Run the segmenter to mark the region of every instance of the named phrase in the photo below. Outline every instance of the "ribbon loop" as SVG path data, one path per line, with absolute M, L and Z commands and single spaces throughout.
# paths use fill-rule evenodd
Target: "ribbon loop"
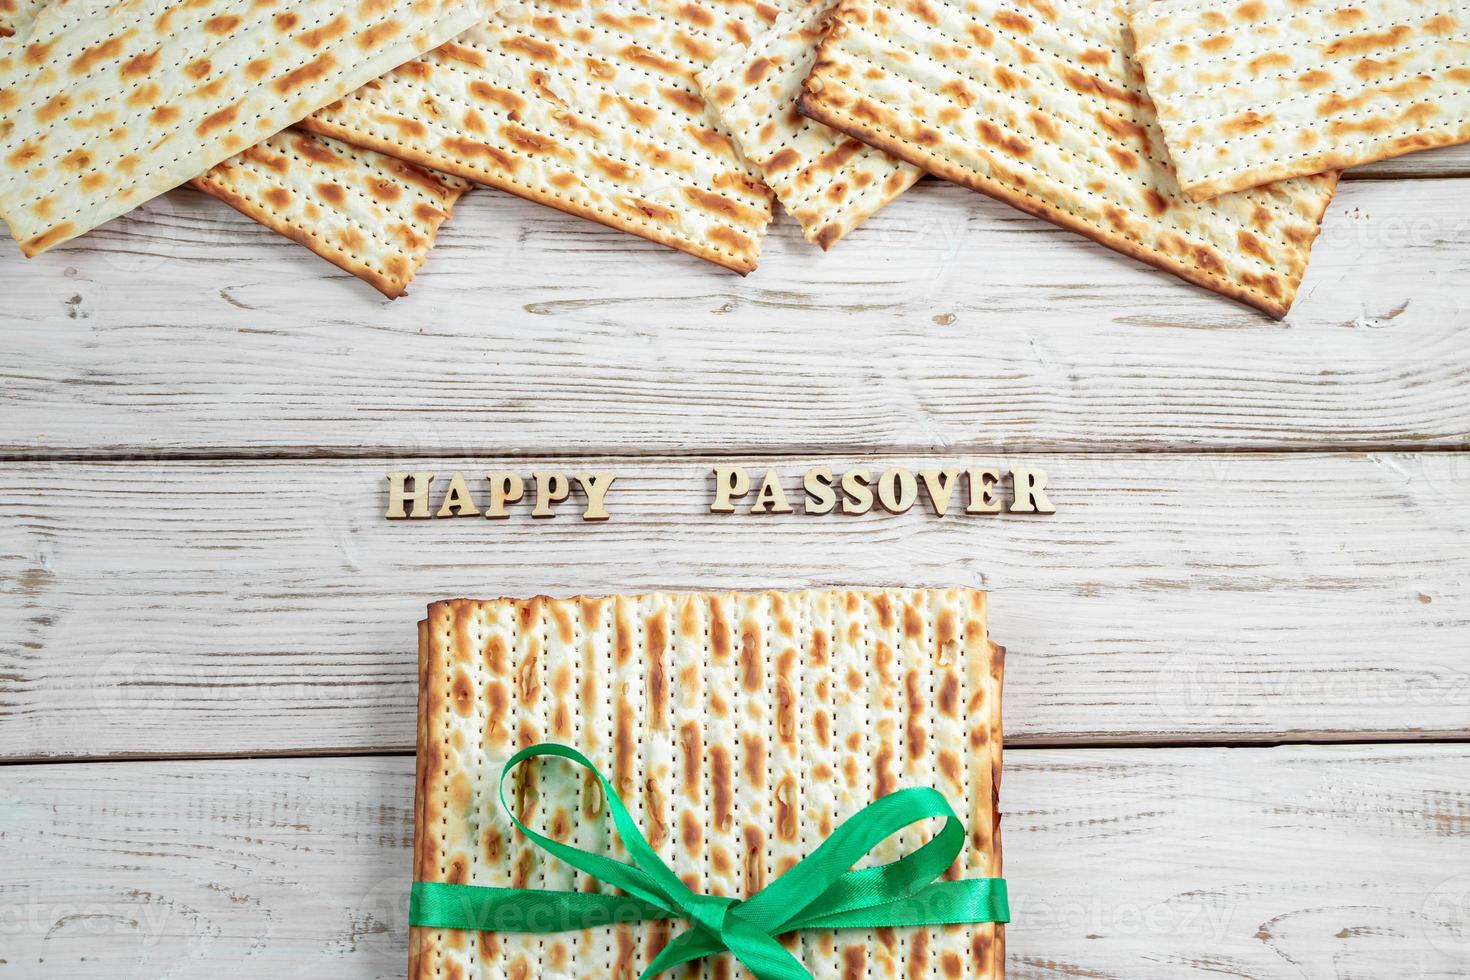
M 551 742 L 523 748 L 504 764 L 499 785 L 500 804 L 515 827 L 544 851 L 625 894 L 497 888 L 445 883 L 414 882 L 409 923 L 422 927 L 487 931 L 545 933 L 659 919 L 684 919 L 691 924 L 644 969 L 641 980 L 691 961 L 729 950 L 758 980 L 811 980 L 811 974 L 775 937 L 801 929 L 871 928 L 1010 921 L 1004 879 L 938 880 L 958 856 L 965 842 L 964 828 L 941 794 L 931 788 L 905 788 L 873 802 L 843 823 L 809 855 L 745 901 L 693 892 L 658 856 L 639 831 L 610 781 L 578 750 Z M 559 757 L 595 775 L 631 865 L 574 847 L 535 832 L 521 822 L 506 797 L 506 780 L 518 764 L 537 757 Z M 944 822 L 929 841 L 895 861 L 861 869 L 852 868 L 878 844 L 909 825 L 937 818 Z

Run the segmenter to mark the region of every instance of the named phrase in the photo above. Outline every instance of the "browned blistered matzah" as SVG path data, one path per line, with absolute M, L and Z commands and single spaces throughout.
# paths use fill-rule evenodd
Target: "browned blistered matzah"
M 715 116 L 733 136 L 744 157 L 756 165 L 785 208 L 797 220 L 807 240 L 826 249 L 912 185 L 922 176 L 921 170 L 800 114 L 796 105 L 802 85 L 815 62 L 817 46 L 826 33 L 836 0 L 817 0 L 785 15 L 749 45 L 735 45 L 697 78 Z
M 1301 281 L 1320 222 L 1335 189 L 1337 174 L 1303 177 L 1197 205 L 1180 191 L 1137 65 L 1123 15 L 1109 0 L 841 0 L 800 104 L 806 114 L 884 149 L 936 175 L 964 184 L 1186 279 L 1280 317 L 1288 311 Z
M 740 158 L 729 138 L 710 124 L 694 76 L 730 44 L 776 15 L 776 8 L 701 0 L 680 3 L 637 0 L 507 0 L 490 21 L 313 115 L 303 124 L 315 131 L 465 177 L 662 243 L 746 274 L 754 268 L 771 211 L 771 194 L 752 167 Z
M 1195 201 L 1288 177 L 1342 168 L 1432 147 L 1470 141 L 1470 9 L 1460 0 L 1168 0 L 1141 2 L 1131 10 L 1139 57 L 1181 184 Z
M 191 183 L 268 227 L 301 244 L 346 271 L 366 281 L 391 299 L 402 295 L 432 248 L 439 226 L 448 219 L 457 200 L 471 186 L 465 180 L 299 130 L 287 130 L 219 164 Z
M 41 10 L 0 81 L 0 212 L 25 254 L 34 255 L 82 233 L 186 181 L 392 67 L 439 44 L 486 16 L 480 0 L 296 0 L 284 8 L 270 2 L 239 5 L 231 0 L 124 0 L 80 19 L 64 4 Z
M 432 605 L 421 638 L 420 728 L 414 869 L 420 880 L 499 886 L 593 889 L 598 885 L 511 833 L 496 796 L 501 765 L 518 748 L 548 739 L 578 747 L 613 781 L 653 848 L 697 890 L 723 895 L 748 895 L 813 850 L 837 825 L 876 797 L 908 785 L 935 785 L 970 826 L 970 839 L 951 875 L 1000 877 L 998 793 L 1001 764 L 1002 653 L 988 641 L 983 592 L 949 589 L 687 595 L 443 602 Z M 410 980 L 634 976 L 684 925 L 656 922 L 536 936 L 412 929 Z M 1000 978 L 1003 974 L 1003 925 L 986 924 L 905 930 L 809 932 L 787 938 L 788 945 L 819 977 Z M 527 764 L 513 799 L 524 821 L 562 841 L 624 857 L 589 776 L 555 761 Z M 697 964 L 688 975 L 713 980 L 743 972 L 728 954 Z M 911 848 L 924 838 L 911 832 L 900 844 Z M 880 856 L 894 857 L 899 844 L 888 843 Z

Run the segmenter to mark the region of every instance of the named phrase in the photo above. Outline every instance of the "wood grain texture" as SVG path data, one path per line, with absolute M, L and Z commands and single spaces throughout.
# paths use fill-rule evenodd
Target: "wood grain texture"
M 1412 154 L 1350 169 L 1344 173 L 1344 180 L 1365 179 L 1410 179 L 1447 176 L 1470 176 L 1470 146 L 1461 144 Z
M 384 521 L 389 468 L 479 474 L 497 460 L 7 464 L 0 476 L 0 758 L 408 750 L 414 743 L 415 621 L 440 597 L 880 585 L 968 585 L 992 591 L 992 637 L 1008 648 L 1007 729 L 1015 744 L 1470 736 L 1470 527 L 1470 457 L 1453 454 L 1290 454 L 1025 456 L 1050 472 L 1055 516 L 930 517 L 922 504 L 903 516 L 713 516 L 711 467 L 701 461 L 598 461 L 620 475 L 608 495 L 609 522 L 583 525 L 575 497 L 555 520 L 531 520 L 529 498 L 505 520 Z M 801 474 L 810 461 L 844 469 L 1021 463 L 1022 457 L 948 457 L 793 460 L 780 468 L 799 507 Z M 514 467 L 576 470 L 586 460 L 519 461 Z
M 761 271 L 744 280 L 628 236 L 493 192 L 465 199 L 413 295 L 391 307 L 348 277 L 304 260 L 298 248 L 193 192 L 175 193 L 31 263 L 0 255 L 7 327 L 0 335 L 0 454 L 325 454 L 499 452 L 857 451 L 1131 448 L 1361 448 L 1464 446 L 1470 414 L 1470 303 L 1457 285 L 1470 277 L 1469 180 L 1346 182 L 1331 210 L 1298 306 L 1284 326 L 1151 271 L 985 197 L 931 180 L 917 186 L 827 255 L 809 246 L 790 221 L 774 227 Z
M 1450 980 L 1470 970 L 1470 746 L 1448 745 L 1253 749 L 1047 750 L 1009 751 L 1002 805 L 1014 920 L 1007 930 L 1009 980 L 1060 980 L 1064 978 L 1319 980 L 1359 977 Z M 231 977 L 402 977 L 406 958 L 413 759 L 375 758 L 32 766 L 0 769 L 0 880 L 5 881 L 3 976 L 63 975 L 74 980 L 197 976 L 226 969 Z

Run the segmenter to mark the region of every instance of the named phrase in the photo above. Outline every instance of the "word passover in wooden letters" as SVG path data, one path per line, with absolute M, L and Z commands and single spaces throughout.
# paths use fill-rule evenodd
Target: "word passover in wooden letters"
M 935 517 L 949 514 L 953 500 L 955 509 L 971 515 L 1007 513 L 1053 514 L 1055 509 L 1045 492 L 1048 475 L 1040 468 L 1017 466 L 1004 475 L 998 468 L 974 467 L 963 469 L 923 469 L 917 472 L 897 466 L 874 476 L 869 470 L 855 469 L 836 475 L 829 467 L 813 467 L 805 472 L 802 482 L 805 514 L 821 515 L 836 512 L 852 515 L 868 513 L 875 505 L 893 514 L 908 512 L 923 495 Z M 711 512 L 729 514 L 737 512 L 735 500 L 749 496 L 753 485 L 749 471 L 739 466 L 715 466 L 715 497 Z M 754 514 L 786 514 L 794 511 L 776 469 L 767 469 L 746 512 Z M 1009 484 L 1009 505 L 1003 500 L 1002 482 Z M 963 500 L 955 499 L 955 490 L 964 484 Z
M 972 515 L 1009 513 L 1050 515 L 1056 511 L 1046 493 L 1047 474 L 1037 467 L 1017 466 L 1006 472 L 994 467 L 912 470 L 896 466 L 874 476 L 870 470 L 855 469 L 836 475 L 828 466 L 808 469 L 801 480 L 802 514 L 866 514 L 876 506 L 893 514 L 908 512 L 923 498 L 934 515 L 942 518 L 952 511 Z M 582 501 L 582 521 L 603 521 L 611 516 L 604 503 L 617 476 L 607 471 L 575 473 L 536 471 L 527 479 L 513 472 L 489 471 L 475 490 L 462 472 L 455 471 L 436 497 L 434 472 L 388 472 L 387 520 L 467 517 L 508 518 L 511 507 L 525 500 L 533 518 L 551 518 L 575 490 Z M 713 468 L 714 499 L 708 510 L 716 514 L 789 514 L 796 513 L 778 470 L 767 467 L 757 482 L 743 466 L 720 465 Z

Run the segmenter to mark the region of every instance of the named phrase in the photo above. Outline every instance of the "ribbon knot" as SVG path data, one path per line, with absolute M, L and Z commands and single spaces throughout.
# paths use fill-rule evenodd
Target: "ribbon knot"
M 711 936 L 723 936 L 727 914 L 737 903 L 735 899 L 692 893 L 686 901 L 679 903 L 688 920 Z
M 998 878 L 938 881 L 960 853 L 966 837 L 961 823 L 941 794 L 931 788 L 906 788 L 877 800 L 844 822 L 815 850 L 760 891 L 742 900 L 696 893 L 658 857 L 637 828 L 611 783 L 577 750 L 554 743 L 543 743 L 519 751 L 503 766 L 499 788 L 500 804 L 514 825 L 542 850 L 625 894 L 503 888 L 415 881 L 411 897 L 410 924 L 421 927 L 483 931 L 545 933 L 659 919 L 683 919 L 691 924 L 642 971 L 641 980 L 697 959 L 729 951 L 759 980 L 810 980 L 812 974 L 777 941 L 777 936 L 802 929 L 881 928 L 1010 921 L 1005 882 Z M 583 767 L 598 779 L 618 833 L 633 863 L 627 864 L 553 840 L 525 827 L 505 798 L 509 773 L 524 760 L 544 756 L 562 758 Z M 917 849 L 890 863 L 855 870 L 851 867 L 879 843 L 905 827 L 932 818 L 944 819 L 940 831 Z

